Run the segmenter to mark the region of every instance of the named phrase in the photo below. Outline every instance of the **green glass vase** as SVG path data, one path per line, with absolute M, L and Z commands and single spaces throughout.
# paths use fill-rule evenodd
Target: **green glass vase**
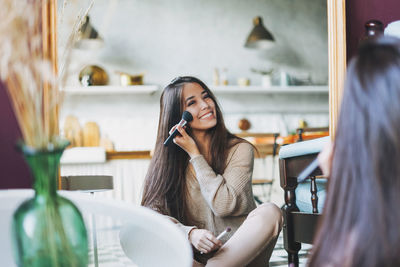
M 14 255 L 15 260 L 18 266 L 43 267 L 49 266 L 56 267 L 66 266 L 70 267 L 77 266 L 88 266 L 88 246 L 87 233 L 81 213 L 71 201 L 57 194 L 57 187 L 59 164 L 61 156 L 69 142 L 64 142 L 54 148 L 43 150 L 36 150 L 26 146 L 20 146 L 26 160 L 31 170 L 34 180 L 33 186 L 35 193 L 34 197 L 23 202 L 14 213 L 13 218 L 12 227 Z

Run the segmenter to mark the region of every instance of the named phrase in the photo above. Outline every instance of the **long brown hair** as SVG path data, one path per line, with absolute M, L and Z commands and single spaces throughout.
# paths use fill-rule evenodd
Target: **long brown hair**
M 365 267 L 400 266 L 400 213 L 399 209 L 400 203 L 400 39 L 383 37 L 366 43 L 360 47 L 358 57 L 352 60 L 349 66 L 336 136 L 329 188 L 321 223 L 314 245 L 312 255 L 309 261 L 309 266 L 361 266 Z
M 189 157 L 185 151 L 178 146 L 173 144 L 166 147 L 162 144 L 169 135 L 169 130 L 180 121 L 183 111 L 182 91 L 185 83 L 197 83 L 207 92 L 215 104 L 217 123 L 214 127 L 208 130 L 211 140 L 210 145 L 210 165 L 216 173 L 222 174 L 225 168 L 227 156 L 230 148 L 234 145 L 244 140 L 233 135 L 226 129 L 221 110 L 214 95 L 206 85 L 200 80 L 194 77 L 188 76 L 175 78 L 170 84 L 165 87 L 160 100 L 160 113 L 158 131 L 154 154 L 145 179 L 143 195 L 141 204 L 156 210 L 160 213 L 174 217 L 183 223 L 188 223 L 192 222 L 192 218 L 188 218 L 188 214 L 186 211 L 186 169 L 189 163 Z M 186 130 L 192 136 L 189 126 Z

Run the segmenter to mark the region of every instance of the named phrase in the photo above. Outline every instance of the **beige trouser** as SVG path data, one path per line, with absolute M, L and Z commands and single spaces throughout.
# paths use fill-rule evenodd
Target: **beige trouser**
M 206 266 L 209 267 L 241 267 L 245 266 L 258 267 L 263 267 L 268 266 L 269 261 L 278 236 L 282 226 L 282 218 L 281 211 L 275 204 L 265 203 L 253 210 L 231 238 L 217 251 L 213 257 L 208 260 Z M 205 266 L 196 262 L 192 266 Z

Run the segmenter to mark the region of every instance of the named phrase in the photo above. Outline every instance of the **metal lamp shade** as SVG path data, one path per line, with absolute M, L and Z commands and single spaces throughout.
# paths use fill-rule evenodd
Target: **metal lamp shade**
M 79 39 L 76 43 L 75 45 L 77 48 L 84 49 L 96 49 L 102 47 L 104 43 L 103 39 L 101 37 L 97 31 L 92 25 L 90 21 L 89 15 L 84 18 L 84 22 L 80 28 L 78 34 L 79 32 Z
M 262 49 L 267 49 L 273 46 L 275 40 L 273 36 L 265 27 L 262 22 L 262 18 L 258 16 L 253 19 L 253 21 L 254 27 L 249 35 L 245 44 L 245 47 L 249 48 Z

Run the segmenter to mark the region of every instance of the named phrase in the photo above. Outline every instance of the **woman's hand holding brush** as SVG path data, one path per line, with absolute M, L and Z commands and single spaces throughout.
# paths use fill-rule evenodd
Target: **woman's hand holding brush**
M 227 227 L 223 232 L 216 237 L 209 231 L 204 229 L 193 229 L 189 234 L 189 240 L 192 244 L 201 254 L 208 253 L 215 250 L 219 249 L 222 245 L 221 238 L 231 231 L 231 227 Z

